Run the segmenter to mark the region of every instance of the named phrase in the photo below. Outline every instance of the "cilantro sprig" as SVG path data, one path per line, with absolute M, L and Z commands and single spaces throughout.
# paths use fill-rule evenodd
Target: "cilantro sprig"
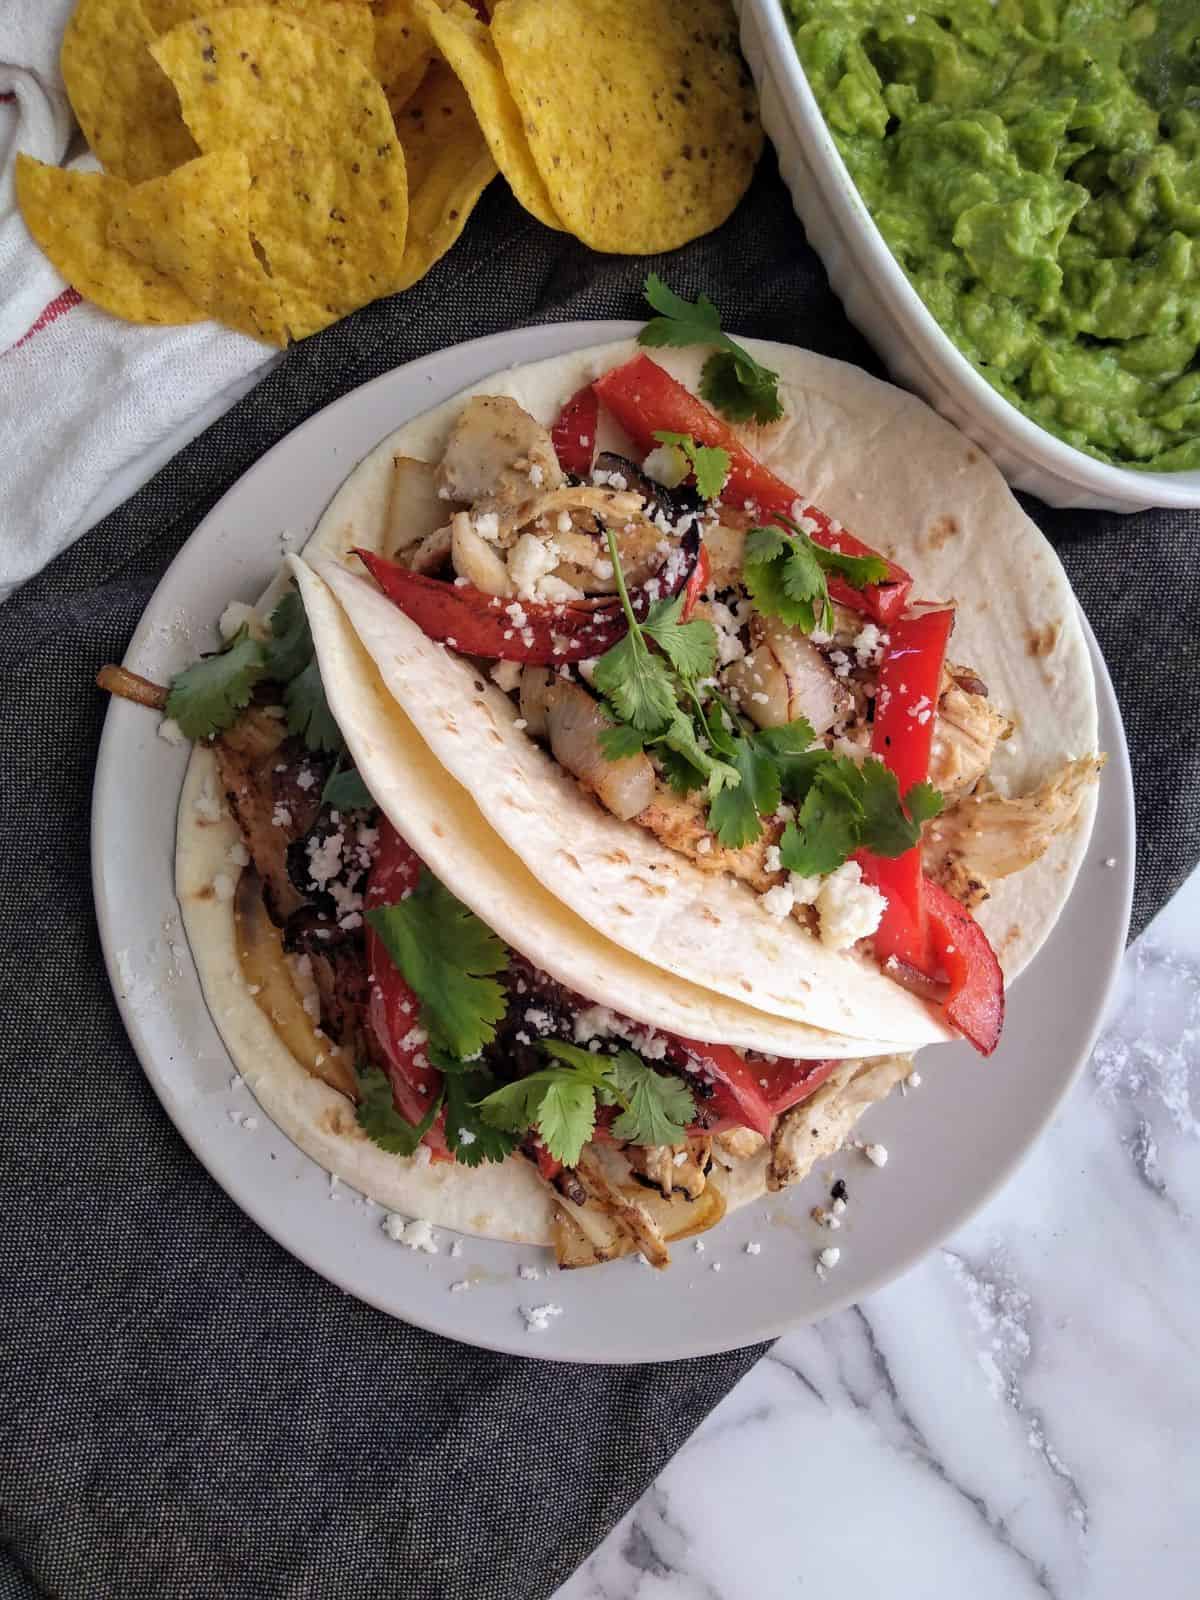
M 427 1032 L 432 1050 L 456 1063 L 476 1056 L 495 1038 L 495 1024 L 503 1018 L 508 1007 L 505 991 L 495 976 L 507 969 L 508 955 L 504 943 L 427 869 L 423 868 L 415 890 L 400 902 L 367 910 L 365 919 L 379 936 L 392 960 L 419 1000 L 421 1024 Z
M 391 1085 L 385 1073 L 376 1067 L 360 1065 L 356 1073 L 360 1098 L 357 1109 L 357 1119 L 364 1132 L 377 1144 L 389 1153 L 404 1156 L 412 1156 L 433 1124 L 440 1106 L 440 1100 L 434 1102 L 418 1125 L 410 1123 L 395 1109 Z
M 703 366 L 700 388 L 701 396 L 733 421 L 769 424 L 779 420 L 784 414 L 778 391 L 779 374 L 760 364 L 740 345 L 721 330 L 719 313 L 711 300 L 702 292 L 693 304 L 671 290 L 657 274 L 648 275 L 644 289 L 646 299 L 659 315 L 651 319 L 639 334 L 639 344 L 648 347 L 683 347 L 702 345 L 716 347 Z
M 515 1136 L 534 1129 L 550 1154 L 567 1166 L 574 1166 L 594 1132 L 598 1106 L 621 1106 L 621 1111 L 611 1127 L 616 1138 L 640 1144 L 677 1144 L 684 1140 L 688 1123 L 696 1117 L 695 1101 L 685 1082 L 673 1075 L 657 1073 L 628 1048 L 612 1054 L 597 1054 L 560 1040 L 543 1039 L 539 1048 L 553 1063 L 488 1094 L 479 1104 L 480 1115 L 492 1126 Z
M 174 677 L 168 691 L 166 711 L 190 740 L 206 739 L 230 727 L 249 703 L 257 684 L 267 680 L 283 686 L 289 732 L 302 735 L 308 749 L 341 753 L 345 744 L 326 700 L 307 619 L 299 593 L 289 589 L 270 614 L 268 636 L 260 641 L 245 624 L 218 652 L 202 658 Z
M 728 452 L 719 447 L 699 445 L 692 435 L 656 429 L 653 436 L 657 442 L 682 452 L 693 472 L 697 490 L 703 500 L 712 501 L 719 497 L 730 472 L 730 458 Z
M 760 613 L 777 616 L 785 623 L 808 632 L 833 632 L 834 621 L 826 574 L 835 574 L 857 589 L 887 579 L 888 564 L 879 557 L 855 557 L 818 545 L 792 520 L 780 517 L 791 534 L 776 526 L 758 526 L 747 531 L 743 559 L 743 580 Z

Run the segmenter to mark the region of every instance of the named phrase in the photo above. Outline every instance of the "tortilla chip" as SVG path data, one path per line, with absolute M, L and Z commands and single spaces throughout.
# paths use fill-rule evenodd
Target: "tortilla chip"
M 374 58 L 375 40 L 374 18 L 365 0 L 254 0 L 255 8 L 276 8 L 309 26 L 318 28 L 369 65 Z M 182 23 L 232 7 L 245 7 L 248 0 L 141 0 L 156 35 L 163 34 Z
M 375 18 L 375 69 L 394 116 L 398 119 L 403 108 L 419 88 L 434 54 L 433 42 L 427 26 L 417 14 L 412 0 L 373 0 L 372 8 Z
M 753 84 L 739 53 L 736 20 L 727 0 L 569 0 L 499 0 L 491 27 L 495 46 L 533 154 L 557 214 L 582 241 L 600 251 L 646 254 L 673 249 L 711 230 L 726 219 L 749 184 L 763 143 Z
M 107 241 L 109 221 L 130 191 L 125 181 L 96 172 L 77 172 L 46 165 L 22 153 L 16 162 L 16 190 L 19 205 L 31 235 L 56 268 L 79 293 L 103 309 L 132 322 L 151 324 L 181 324 L 204 320 L 205 314 L 167 276 Z
M 195 305 L 226 325 L 255 338 L 283 346 L 287 338 L 279 296 L 252 247 L 249 229 L 250 172 L 246 157 L 239 151 L 223 151 L 199 157 L 167 176 L 138 185 L 115 200 L 107 239 L 171 278 Z
M 416 283 L 457 240 L 482 191 L 498 172 L 463 85 L 444 62 L 433 63 L 420 87 L 402 111 L 397 122 L 409 181 L 409 223 L 401 288 Z
M 560 230 L 563 226 L 532 153 L 488 28 L 462 0 L 443 12 L 434 0 L 414 0 L 418 14 L 429 28 L 438 49 L 463 83 L 494 159 L 521 205 L 546 226 Z
M 152 51 L 177 88 L 189 128 L 205 152 L 234 146 L 245 152 L 251 172 L 250 217 L 252 235 L 262 249 L 293 338 L 301 338 L 401 285 L 408 209 L 404 158 L 382 88 L 355 54 L 273 9 L 234 7 L 181 25 L 158 40 Z
M 59 61 L 71 107 L 90 147 L 110 175 L 136 182 L 163 174 L 196 155 L 196 146 L 182 119 L 175 93 L 148 51 L 156 33 L 138 0 L 80 0 L 66 27 Z

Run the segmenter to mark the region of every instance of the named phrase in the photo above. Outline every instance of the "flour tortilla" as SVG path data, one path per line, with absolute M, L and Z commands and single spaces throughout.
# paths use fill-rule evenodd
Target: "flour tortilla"
M 627 340 L 501 372 L 401 428 L 366 458 L 331 504 L 304 554 L 337 594 L 390 688 L 430 748 L 473 798 L 499 836 L 581 918 L 652 965 L 775 1014 L 846 1035 L 884 1033 L 907 1048 L 949 1037 L 938 1013 L 893 983 L 863 956 L 830 952 L 795 922 L 772 923 L 749 888 L 704 872 L 639 829 L 607 815 L 514 724 L 518 714 L 494 685 L 475 691 L 473 669 L 428 639 L 355 570 L 352 546 L 383 550 L 392 457 L 401 454 L 436 460 L 468 394 L 507 394 L 548 425 L 579 386 L 636 353 Z M 996 705 L 1018 724 L 993 761 L 992 780 L 1009 793 L 1029 789 L 1067 758 L 1094 752 L 1097 735 L 1095 684 L 1073 596 L 1056 554 L 1014 499 L 996 468 L 970 442 L 916 399 L 849 366 L 785 346 L 748 340 L 752 352 L 781 375 L 787 418 L 772 430 L 744 429 L 749 446 L 782 476 L 913 573 L 916 596 L 955 601 L 958 614 L 951 655 L 981 673 Z M 1000 882 L 979 915 L 1010 980 L 1030 961 L 1052 928 L 1078 871 L 1094 819 L 1094 787 L 1074 823 L 1031 868 Z M 693 389 L 698 385 L 703 352 L 655 351 L 655 359 Z M 703 922 L 706 910 L 722 917 L 718 928 Z

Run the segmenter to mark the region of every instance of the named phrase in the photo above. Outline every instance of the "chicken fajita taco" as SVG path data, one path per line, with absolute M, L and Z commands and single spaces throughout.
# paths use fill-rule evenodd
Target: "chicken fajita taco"
M 588 1265 L 633 1251 L 666 1266 L 671 1240 L 712 1227 L 728 1209 L 795 1182 L 845 1142 L 862 1112 L 907 1075 L 915 1049 L 963 1036 L 987 1056 L 1002 1034 L 1005 986 L 1044 941 L 1068 894 L 1090 833 L 1098 770 L 1095 687 L 1072 596 L 1055 555 L 978 450 L 918 402 L 850 367 L 784 346 L 724 341 L 713 353 L 612 344 L 500 374 L 393 433 L 357 468 L 261 605 L 223 617 L 224 649 L 179 675 L 164 702 L 171 722 L 197 742 L 179 810 L 176 888 L 207 1000 L 232 1056 L 267 1112 L 315 1160 L 393 1210 L 480 1235 L 552 1243 L 561 1266 Z

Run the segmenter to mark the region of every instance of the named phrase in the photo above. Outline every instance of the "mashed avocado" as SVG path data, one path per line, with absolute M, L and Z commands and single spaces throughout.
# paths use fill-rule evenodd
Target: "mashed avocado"
M 892 251 L 943 328 L 993 386 L 1043 426 L 1082 450 L 1122 465 L 1171 471 L 1200 465 L 1200 0 L 897 0 L 784 0 L 807 75 L 847 165 Z

